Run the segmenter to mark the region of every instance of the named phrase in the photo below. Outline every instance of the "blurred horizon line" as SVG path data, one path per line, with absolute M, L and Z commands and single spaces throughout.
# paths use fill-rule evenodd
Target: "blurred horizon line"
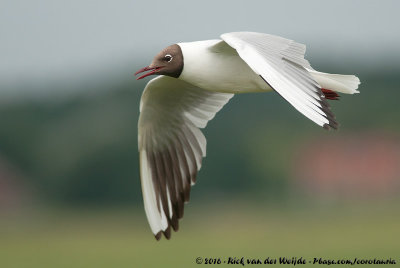
M 25 74 L 19 78 L 13 77 L 0 79 L 0 96 L 8 100 L 19 99 L 35 98 L 35 96 L 42 98 L 47 96 L 50 97 L 61 96 L 80 93 L 83 88 L 88 88 L 83 92 L 87 92 L 98 86 L 101 89 L 123 83 L 135 82 L 135 78 L 133 74 L 136 70 L 148 64 L 151 59 L 151 55 L 146 55 L 136 59 L 121 56 L 115 60 L 104 60 L 104 64 L 97 64 L 93 69 L 86 68 L 84 71 L 74 68 L 65 67 L 70 71 L 64 72 L 57 70 L 45 75 Z M 374 76 L 391 75 L 400 73 L 400 67 L 394 57 L 385 61 L 379 61 L 373 66 L 361 63 L 350 57 L 343 58 L 342 60 L 336 59 L 331 59 L 328 64 L 321 57 L 314 59 L 306 56 L 309 60 L 314 68 L 320 71 L 325 72 L 345 74 L 353 74 L 359 76 L 363 84 L 362 76 Z M 147 80 L 139 83 L 147 83 Z

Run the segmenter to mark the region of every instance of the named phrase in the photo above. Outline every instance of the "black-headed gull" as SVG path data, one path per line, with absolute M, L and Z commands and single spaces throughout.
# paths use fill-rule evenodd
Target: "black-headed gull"
M 358 93 L 357 89 L 360 82 L 356 76 L 332 74 L 315 71 L 304 57 L 306 46 L 281 37 L 266 34 L 249 32 L 237 32 L 220 35 L 222 40 L 212 40 L 175 44 L 167 47 L 157 54 L 150 65 L 139 70 L 135 75 L 149 70 L 138 79 L 153 75 L 161 75 L 148 82 L 141 98 L 138 131 L 140 162 L 140 172 L 145 211 L 152 231 L 158 241 L 163 233 L 168 240 L 171 233 L 170 227 L 178 231 L 178 220 L 183 217 L 184 203 L 189 201 L 190 187 L 195 184 L 197 173 L 201 167 L 202 157 L 206 157 L 206 140 L 201 130 L 236 93 L 265 92 L 274 90 L 305 116 L 326 129 L 337 128 L 338 124 L 326 100 L 339 98 L 337 92 L 349 94 Z

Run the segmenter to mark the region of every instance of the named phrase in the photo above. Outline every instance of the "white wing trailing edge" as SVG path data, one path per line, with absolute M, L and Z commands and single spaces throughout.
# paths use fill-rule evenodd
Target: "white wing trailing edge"
M 171 226 L 175 231 L 179 230 L 178 221 L 183 217 L 184 203 L 188 202 L 189 198 L 191 185 L 195 183 L 197 173 L 201 166 L 202 159 L 206 154 L 206 139 L 199 128 L 204 128 L 220 109 L 232 98 L 233 94 L 213 92 L 204 90 L 181 80 L 165 76 L 160 76 L 151 80 L 147 85 L 142 96 L 140 106 L 140 116 L 138 125 L 139 135 L 140 173 L 145 210 L 151 229 L 158 241 L 162 233 L 169 240 Z
M 310 74 L 308 70 L 313 70 L 307 60 L 304 59 L 305 45 L 280 37 L 266 34 L 247 32 L 240 32 L 236 33 L 228 33 L 221 36 L 224 41 L 237 51 L 239 55 L 248 65 L 257 74 L 278 93 L 304 115 L 319 125 L 327 129 L 330 127 L 337 129 L 338 125 L 332 112 L 319 85 Z

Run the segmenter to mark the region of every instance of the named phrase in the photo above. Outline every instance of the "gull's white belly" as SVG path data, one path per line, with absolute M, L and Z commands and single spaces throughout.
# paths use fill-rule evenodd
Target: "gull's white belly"
M 207 90 L 230 93 L 239 93 L 262 92 L 273 90 L 272 89 L 236 54 L 214 53 L 209 50 L 210 42 L 217 42 L 220 40 L 211 40 L 206 43 L 204 42 L 195 42 L 197 46 L 193 46 L 194 43 L 191 43 L 192 50 L 183 49 L 184 54 L 184 65 L 183 70 L 179 78 L 194 85 Z

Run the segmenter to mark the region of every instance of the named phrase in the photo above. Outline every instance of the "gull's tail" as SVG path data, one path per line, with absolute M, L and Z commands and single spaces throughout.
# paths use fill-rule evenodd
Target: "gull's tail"
M 357 89 L 360 82 L 359 78 L 354 75 L 350 75 L 332 74 L 320 72 L 313 70 L 308 70 L 311 75 L 322 88 L 330 91 L 334 91 L 342 93 L 349 94 L 360 93 Z

